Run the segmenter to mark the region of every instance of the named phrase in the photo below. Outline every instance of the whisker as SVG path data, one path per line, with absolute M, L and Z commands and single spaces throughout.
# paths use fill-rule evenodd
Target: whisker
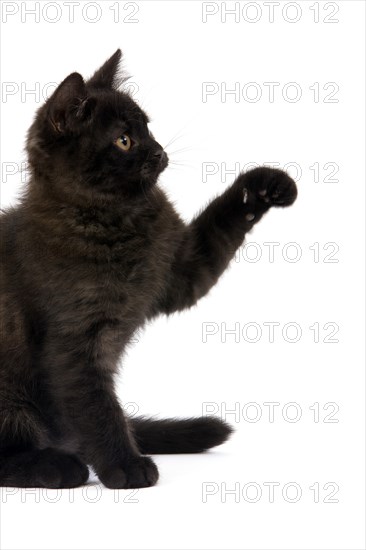
M 175 154 L 179 154 L 183 152 L 192 151 L 196 149 L 192 147 L 185 147 L 183 148 L 172 151 L 168 151 L 168 154 L 171 155 Z
M 194 169 L 195 167 L 195 166 L 187 162 L 176 162 L 172 161 L 170 162 L 169 163 L 169 167 L 179 168 L 184 167 L 188 167 Z
M 164 149 L 165 149 L 171 145 L 176 141 L 179 139 L 181 139 L 184 137 L 182 133 L 185 127 L 186 127 L 185 125 L 182 129 L 178 130 L 168 142 L 165 146 Z

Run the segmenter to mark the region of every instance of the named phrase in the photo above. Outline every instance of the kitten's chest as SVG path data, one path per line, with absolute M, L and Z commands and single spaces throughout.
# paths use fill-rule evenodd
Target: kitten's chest
M 123 257 L 105 264 L 91 264 L 82 270 L 83 274 L 81 278 L 76 277 L 70 286 L 76 296 L 84 295 L 89 298 L 92 305 L 101 310 L 118 311 L 124 314 L 135 311 L 145 311 L 159 290 L 159 280 L 164 268 L 158 261 L 153 259 L 153 252 L 148 248 L 140 248 L 137 255 L 136 250 L 124 251 Z
M 38 244 L 34 248 L 33 267 L 42 283 L 37 289 L 50 319 L 55 322 L 55 327 L 67 326 L 76 331 L 78 326 L 85 328 L 109 320 L 115 325 L 125 327 L 127 332 L 136 328 L 148 317 L 154 303 L 164 290 L 164 284 L 173 259 L 178 233 L 175 214 L 166 205 L 165 209 L 144 209 L 138 214 L 120 216 L 112 212 L 107 214 L 99 211 L 68 211 L 57 223 L 51 234 L 42 233 L 47 236 L 44 241 L 38 238 Z
M 51 269 L 48 289 L 53 311 L 62 322 L 72 322 L 88 324 L 97 319 L 112 319 L 129 327 L 136 326 L 145 318 L 156 297 L 161 291 L 165 273 L 168 268 L 167 256 L 157 242 L 152 242 L 148 235 L 129 235 L 112 241 L 88 243 L 83 245 L 84 255 L 57 259 Z

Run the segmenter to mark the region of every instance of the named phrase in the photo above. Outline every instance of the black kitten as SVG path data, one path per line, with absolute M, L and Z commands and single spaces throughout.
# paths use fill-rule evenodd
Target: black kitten
M 167 155 L 148 129 L 148 118 L 128 94 L 118 91 L 118 67 L 121 55 L 119 49 L 87 82 L 76 72 L 66 78 L 38 113 L 28 135 L 27 146 L 32 177 L 18 205 L 1 215 L 0 346 L 0 486 L 64 488 L 81 485 L 88 480 L 88 464 L 92 466 L 103 483 L 110 488 L 138 488 L 155 484 L 158 478 L 157 468 L 151 459 L 143 455 L 153 453 L 191 453 L 204 451 L 225 441 L 231 432 L 230 426 L 216 418 L 170 420 L 128 419 L 124 414 L 114 393 L 113 376 L 124 349 L 138 327 L 158 314 L 169 314 L 192 306 L 214 285 L 243 241 L 246 234 L 271 206 L 289 206 L 297 196 L 296 185 L 285 172 L 264 167 L 240 175 L 230 187 L 186 226 L 155 182 L 168 163 Z

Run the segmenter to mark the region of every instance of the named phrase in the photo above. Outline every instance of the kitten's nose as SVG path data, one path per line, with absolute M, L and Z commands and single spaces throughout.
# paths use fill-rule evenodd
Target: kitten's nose
M 155 151 L 154 156 L 155 157 L 162 158 L 164 154 L 165 153 L 163 149 L 159 149 Z
M 168 157 L 166 153 L 163 149 L 159 149 L 154 153 L 154 157 L 157 157 L 159 160 L 159 164 L 163 164 L 167 163 L 168 159 Z

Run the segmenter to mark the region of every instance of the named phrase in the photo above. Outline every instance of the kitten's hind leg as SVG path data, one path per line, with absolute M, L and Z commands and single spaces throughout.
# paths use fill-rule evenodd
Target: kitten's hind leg
M 0 453 L 0 486 L 15 487 L 32 487 L 51 488 L 55 489 L 62 488 L 73 488 L 85 484 L 89 476 L 89 469 L 77 457 L 51 448 L 41 450 L 37 449 L 32 449 L 17 451 L 10 449 Z
M 20 405 L 22 401 L 20 397 L 17 403 L 7 400 L 5 409 L 4 402 L 0 403 L 0 486 L 17 487 L 68 488 L 76 487 L 85 483 L 89 476 L 89 469 L 76 456 L 51 448 L 41 448 L 47 440 L 47 430 L 31 405 Z

